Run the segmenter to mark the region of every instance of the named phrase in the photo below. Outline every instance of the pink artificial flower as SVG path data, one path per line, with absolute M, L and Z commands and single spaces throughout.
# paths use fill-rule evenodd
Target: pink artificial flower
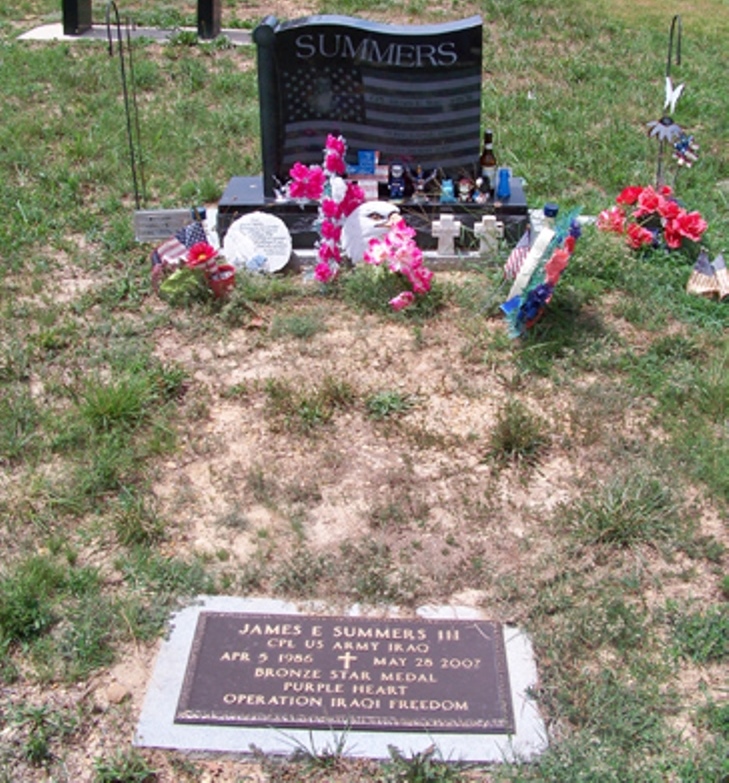
M 336 275 L 336 269 L 326 262 L 322 261 L 315 266 L 314 275 L 317 280 L 322 283 L 329 283 Z
M 678 226 L 678 230 L 681 235 L 694 242 L 698 242 L 708 226 L 707 222 L 703 219 L 698 211 L 687 213 L 683 213 L 677 218 Z
M 365 202 L 365 194 L 361 187 L 351 182 L 347 182 L 345 194 L 340 204 L 340 217 L 348 217 L 356 208 Z
M 634 223 L 627 228 L 627 239 L 629 246 L 633 249 L 639 249 L 644 246 L 653 244 L 654 236 L 651 231 L 638 224 Z
M 341 252 L 338 245 L 330 241 L 324 241 L 319 244 L 317 253 L 320 260 L 328 263 L 333 261 L 337 263 L 341 262 Z
M 328 134 L 325 145 L 325 152 L 328 154 L 334 154 L 342 158 L 344 157 L 346 150 L 346 142 L 342 135 L 336 137 L 331 134 Z
M 363 261 L 368 264 L 378 266 L 385 262 L 389 255 L 389 250 L 386 243 L 380 239 L 376 238 L 370 240 L 369 244 L 363 255 Z
M 404 272 L 412 284 L 413 292 L 417 294 L 426 294 L 430 289 L 433 276 L 433 272 L 429 269 L 423 266 L 419 266 L 415 268 L 409 268 L 409 271 Z
M 325 219 L 321 225 L 321 235 L 324 240 L 330 240 L 338 243 L 341 237 L 342 226 L 329 219 Z
M 341 218 L 341 205 L 331 198 L 326 198 L 322 200 L 321 206 L 322 212 L 325 218 L 331 220 L 335 220 Z
M 628 186 L 618 196 L 616 199 L 616 204 L 631 205 L 636 203 L 643 190 L 643 188 L 639 186 Z
M 346 173 L 346 166 L 343 158 L 335 153 L 329 153 L 325 155 L 324 167 L 328 173 L 342 175 Z
M 558 281 L 569 260 L 570 253 L 565 249 L 557 248 L 545 266 L 545 277 L 547 283 L 554 286 Z
M 389 303 L 395 311 L 399 311 L 409 306 L 414 300 L 414 294 L 410 291 L 404 291 L 389 301 Z
M 598 215 L 597 224 L 599 230 L 621 233 L 625 230 L 625 224 L 626 216 L 624 210 L 620 207 L 614 206 L 605 210 Z
M 289 173 L 291 180 L 289 187 L 289 194 L 291 198 L 304 198 L 312 200 L 319 200 L 323 193 L 326 176 L 322 168 L 316 165 L 309 167 L 297 161 L 291 169 Z

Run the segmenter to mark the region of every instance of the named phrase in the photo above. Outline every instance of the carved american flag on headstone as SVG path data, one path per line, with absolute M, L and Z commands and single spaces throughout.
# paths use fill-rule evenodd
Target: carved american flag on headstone
M 358 150 L 378 150 L 383 164 L 397 159 L 412 166 L 419 164 L 425 169 L 442 168 L 451 176 L 474 172 L 479 153 L 481 105 L 481 60 L 482 26 L 480 17 L 439 25 L 407 26 L 382 25 L 338 16 L 317 16 L 282 24 L 266 19 L 254 34 L 259 54 L 259 79 L 264 167 L 283 182 L 293 162 L 320 163 L 327 133 L 341 134 L 346 138 L 353 163 Z

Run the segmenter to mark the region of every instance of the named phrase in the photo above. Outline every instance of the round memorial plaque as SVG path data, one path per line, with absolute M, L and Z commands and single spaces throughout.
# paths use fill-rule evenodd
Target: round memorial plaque
M 228 262 L 237 268 L 274 273 L 284 268 L 290 259 L 292 251 L 292 239 L 287 227 L 283 220 L 273 215 L 258 211 L 244 215 L 233 222 L 226 233 L 223 244 L 223 252 Z

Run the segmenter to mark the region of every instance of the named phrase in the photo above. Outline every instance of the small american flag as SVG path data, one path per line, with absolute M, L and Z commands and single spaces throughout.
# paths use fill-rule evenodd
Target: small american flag
M 208 241 L 204 227 L 200 223 L 196 221 L 179 230 L 174 237 L 188 249 L 200 242 L 206 242 Z
M 504 266 L 504 274 L 507 279 L 514 280 L 517 276 L 530 250 L 530 233 L 528 228 L 522 236 L 519 241 L 510 254 Z

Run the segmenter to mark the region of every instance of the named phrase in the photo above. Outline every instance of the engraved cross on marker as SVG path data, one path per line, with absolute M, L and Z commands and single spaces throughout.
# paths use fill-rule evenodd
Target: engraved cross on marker
M 444 256 L 453 255 L 455 251 L 454 243 L 456 237 L 460 236 L 461 226 L 461 221 L 455 220 L 453 214 L 442 214 L 439 220 L 432 222 L 432 236 L 438 238 L 438 254 Z
M 485 215 L 480 224 L 474 225 L 474 234 L 479 238 L 480 242 L 479 252 L 482 254 L 491 254 L 495 253 L 498 247 L 498 240 L 503 238 L 504 230 L 504 226 L 502 222 L 497 220 L 495 216 L 491 215 Z
M 350 662 L 356 660 L 357 660 L 358 656 L 353 655 L 349 652 L 347 652 L 343 655 L 337 656 L 337 660 L 343 661 L 343 668 L 347 671 L 350 667 Z

